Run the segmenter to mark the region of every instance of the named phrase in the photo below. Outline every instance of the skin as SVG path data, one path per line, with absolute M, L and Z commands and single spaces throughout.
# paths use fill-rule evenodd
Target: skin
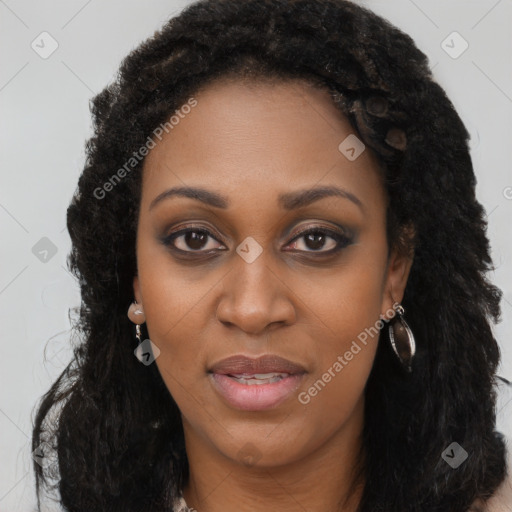
M 364 388 L 374 360 L 378 337 L 371 337 L 351 361 L 306 404 L 299 402 L 298 393 L 307 391 L 350 347 L 359 334 L 373 325 L 402 298 L 412 262 L 411 257 L 388 251 L 385 229 L 387 198 L 375 156 L 367 148 L 355 161 L 349 161 L 337 148 L 354 131 L 323 89 L 315 88 L 298 80 L 275 83 L 246 83 L 224 80 L 212 83 L 195 95 L 198 104 L 151 150 L 144 164 L 141 204 L 137 235 L 138 274 L 133 281 L 134 295 L 145 315 L 129 316 L 136 323 L 146 322 L 151 341 L 162 351 L 155 361 L 166 385 L 181 410 L 191 478 L 183 493 L 188 505 L 202 512 L 245 510 L 316 511 L 337 510 L 351 483 L 350 471 L 356 464 L 364 417 Z M 308 372 L 297 391 L 276 408 L 263 411 L 240 411 L 227 404 L 211 385 L 206 368 L 226 357 L 241 353 L 252 358 L 269 352 L 302 364 Z M 298 210 L 285 210 L 276 202 L 279 194 L 333 184 L 358 197 L 362 208 L 345 197 L 326 197 Z M 227 209 L 210 206 L 191 198 L 175 196 L 161 201 L 150 210 L 150 203 L 162 192 L 174 186 L 199 186 L 226 196 L 230 204 Z M 295 234 L 305 227 L 339 230 L 338 224 L 353 238 L 336 255 L 322 256 L 337 244 L 327 232 L 323 244 Z M 173 245 L 189 253 L 178 256 L 160 240 L 167 235 L 189 225 L 212 232 L 201 244 L 179 235 Z M 250 264 L 235 251 L 247 237 L 253 237 L 263 252 Z M 360 487 L 342 510 L 355 511 L 360 495 Z M 199 251 L 211 255 L 193 258 Z

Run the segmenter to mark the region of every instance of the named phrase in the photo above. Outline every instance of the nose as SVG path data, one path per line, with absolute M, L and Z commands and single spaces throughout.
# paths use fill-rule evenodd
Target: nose
M 241 258 L 235 263 L 233 269 L 224 277 L 221 297 L 218 303 L 216 314 L 218 320 L 227 326 L 235 326 L 249 334 L 257 335 L 279 327 L 293 324 L 296 319 L 296 312 L 293 300 L 294 295 L 290 283 L 286 283 L 286 278 L 268 264 L 268 260 L 262 255 L 250 264 Z

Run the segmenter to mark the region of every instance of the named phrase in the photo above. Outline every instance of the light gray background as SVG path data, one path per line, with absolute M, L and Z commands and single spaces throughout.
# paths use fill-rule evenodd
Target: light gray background
M 1 248 L 0 301 L 0 512 L 34 511 L 35 499 L 31 462 L 30 438 L 35 404 L 70 359 L 68 308 L 79 306 L 78 287 L 66 267 L 66 256 L 70 249 L 70 241 L 65 225 L 65 214 L 84 161 L 84 143 L 91 133 L 88 100 L 113 79 L 122 57 L 190 2 L 172 0 L 65 0 L 42 1 L 0 0 L 0 60 L 1 161 L 2 185 L 0 191 Z M 477 195 L 487 210 L 492 253 L 497 269 L 490 277 L 504 290 L 503 321 L 494 328 L 504 354 L 500 374 L 512 381 L 512 245 L 510 240 L 512 209 L 511 133 L 512 128 L 512 0 L 368 0 L 362 2 L 410 34 L 429 57 L 437 79 L 447 92 L 472 135 L 472 154 L 478 180 Z M 50 33 L 60 46 L 49 58 L 43 60 L 30 46 L 44 30 Z M 511 393 L 500 395 L 499 428 L 512 437 L 512 398 Z M 50 239 L 58 251 L 45 264 L 31 250 L 44 237 Z M 455 55 L 462 50 L 464 42 L 452 32 L 457 31 L 470 46 L 457 58 L 452 58 L 444 49 Z

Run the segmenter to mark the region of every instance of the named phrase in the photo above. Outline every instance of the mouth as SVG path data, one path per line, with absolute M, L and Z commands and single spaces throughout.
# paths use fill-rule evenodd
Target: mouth
M 238 354 L 218 361 L 209 368 L 209 372 L 220 374 L 227 374 L 236 376 L 245 374 L 256 375 L 276 373 L 281 374 L 287 374 L 292 375 L 306 372 L 305 368 L 300 364 L 273 354 L 266 354 L 256 358 L 248 357 L 242 354 Z
M 236 355 L 214 364 L 209 370 L 209 377 L 213 387 L 226 403 L 235 409 L 249 411 L 259 411 L 276 407 L 290 397 L 300 385 L 303 378 L 307 372 L 302 365 L 293 362 L 275 355 L 265 355 L 257 359 L 253 359 L 242 355 Z
M 290 376 L 290 374 L 286 373 L 280 373 L 272 372 L 274 373 L 252 374 L 252 375 L 247 373 L 239 374 L 225 374 L 241 384 L 248 385 L 262 385 L 280 381 L 281 380 Z

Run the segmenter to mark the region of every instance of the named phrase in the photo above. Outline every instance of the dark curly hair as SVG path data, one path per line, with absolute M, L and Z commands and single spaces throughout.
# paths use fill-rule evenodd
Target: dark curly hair
M 474 195 L 476 182 L 468 147 L 469 134 L 442 88 L 434 81 L 426 58 L 410 37 L 370 11 L 344 0 L 202 0 L 190 5 L 126 57 L 115 80 L 92 100 L 94 134 L 86 146 L 86 164 L 67 212 L 67 225 L 73 245 L 67 264 L 80 283 L 82 302 L 73 330 L 78 336 L 73 359 L 37 406 L 32 443 L 34 450 L 43 444 L 56 455 L 55 463 L 44 468 L 34 463 L 39 510 L 43 483 L 48 489 L 53 476 L 64 509 L 71 511 L 167 511 L 189 477 L 180 412 L 155 366 L 142 366 L 133 353 L 136 343 L 126 311 L 133 299 L 132 279 L 137 272 L 135 247 L 143 158 L 101 199 L 97 191 L 145 144 L 149 136 L 193 95 L 216 79 L 284 81 L 303 80 L 327 90 L 341 113 L 347 116 L 358 136 L 378 155 L 389 199 L 387 218 L 388 246 L 415 252 L 403 303 L 418 349 L 411 375 L 401 371 L 382 330 L 374 364 L 365 389 L 364 462 L 364 488 L 358 512 L 464 512 L 476 498 L 488 499 L 506 476 L 506 450 L 503 437 L 496 429 L 496 370 L 501 355 L 490 324 L 499 320 L 501 292 L 485 275 L 492 267 L 485 211 Z M 469 453 L 469 459 L 455 471 L 443 461 L 440 454 L 455 440 Z M 412 225 L 415 238 L 405 236 Z

